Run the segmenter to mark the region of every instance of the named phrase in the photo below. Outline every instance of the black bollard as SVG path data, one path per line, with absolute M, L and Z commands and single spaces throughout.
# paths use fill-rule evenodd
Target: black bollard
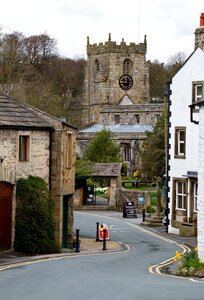
M 103 229 L 103 250 L 106 250 L 106 229 Z
M 143 222 L 145 222 L 145 209 L 143 209 Z
M 79 245 L 80 247 L 79 236 L 79 231 L 81 230 L 77 229 L 76 230 L 76 248 L 75 252 L 80 252 Z
M 99 222 L 96 222 L 96 242 L 100 241 L 99 240 Z

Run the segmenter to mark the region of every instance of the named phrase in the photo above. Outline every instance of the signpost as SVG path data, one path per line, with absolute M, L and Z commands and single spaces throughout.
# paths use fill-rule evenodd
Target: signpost
M 137 218 L 136 210 L 136 206 L 135 208 L 134 202 L 126 201 L 124 204 L 123 213 L 123 217 L 126 218 Z

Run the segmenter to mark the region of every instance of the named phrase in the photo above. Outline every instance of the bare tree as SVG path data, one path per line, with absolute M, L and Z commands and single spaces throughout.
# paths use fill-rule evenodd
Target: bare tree
M 166 67 L 169 72 L 170 76 L 170 77 L 174 76 L 177 71 L 182 67 L 186 60 L 186 54 L 183 52 L 179 52 L 171 56 L 170 57 L 167 62 L 167 63 Z
M 23 47 L 23 43 L 24 37 L 21 33 L 15 32 L 11 34 L 7 34 L 3 36 L 2 37 L 0 41 L 0 66 L 1 70 L 0 75 L 0 82 L 4 84 L 13 84 L 17 82 L 19 78 L 19 75 L 21 67 L 22 59 Z
M 154 62 L 149 62 L 149 78 L 150 92 L 150 96 L 152 100 L 162 100 L 164 99 L 165 91 L 166 84 L 169 78 L 169 75 L 167 70 L 165 67 L 164 63 L 161 63 L 157 60 L 152 61 Z
M 34 35 L 24 39 L 24 61 L 29 64 L 36 65 L 40 64 L 46 61 L 52 56 L 58 55 L 57 54 L 56 42 L 55 40 L 50 38 L 47 34 L 43 34 L 41 35 Z

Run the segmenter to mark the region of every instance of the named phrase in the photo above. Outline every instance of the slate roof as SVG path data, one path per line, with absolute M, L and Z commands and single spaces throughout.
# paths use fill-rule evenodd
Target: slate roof
M 121 171 L 122 163 L 95 163 L 94 166 L 94 170 L 92 175 L 94 176 L 101 177 L 99 176 L 108 177 L 116 177 L 121 176 Z
M 95 133 L 100 131 L 104 128 L 108 130 L 113 133 L 145 133 L 146 131 L 150 131 L 150 133 L 153 129 L 153 126 L 149 125 L 142 124 L 124 125 L 120 124 L 114 125 L 107 125 L 95 124 L 90 126 L 79 130 L 78 132 L 81 133 Z
M 14 99 L 9 96 L 2 93 L 0 93 L 0 128 L 18 128 L 41 129 L 45 129 L 49 130 L 53 127 L 51 125 L 39 117 L 34 112 L 29 109 L 29 105 L 18 100 Z

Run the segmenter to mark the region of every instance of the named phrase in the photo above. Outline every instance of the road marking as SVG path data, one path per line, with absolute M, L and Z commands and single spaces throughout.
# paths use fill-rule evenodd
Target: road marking
M 126 227 L 117 227 L 117 226 L 113 224 L 114 225 L 110 225 L 109 228 L 109 230 L 115 232 L 119 231 L 120 232 L 125 232 L 129 231 L 130 233 L 130 229 Z
M 168 243 L 177 245 L 179 247 L 183 249 L 183 253 L 185 253 L 187 251 L 191 251 L 191 250 L 188 246 L 180 244 L 177 243 L 177 242 L 165 237 L 161 236 L 160 235 L 142 227 L 136 224 L 134 224 L 124 220 L 118 220 L 113 217 L 103 216 L 98 215 L 96 214 L 92 214 L 85 212 L 85 214 L 92 215 L 114 220 L 123 222 L 147 234 L 155 237 Z M 159 264 L 155 265 L 149 267 L 148 270 L 151 274 L 169 277 L 172 277 L 191 281 L 197 283 L 204 283 L 204 280 L 198 281 L 192 278 L 178 276 L 170 274 L 165 274 L 161 273 L 160 268 L 168 265 L 172 263 L 173 262 L 173 258 L 171 258 Z
M 194 278 L 190 278 L 189 280 L 196 283 L 200 283 L 201 281 L 193 279 Z
M 130 245 L 123 243 L 126 249 L 115 250 L 99 251 L 94 252 L 90 253 L 78 253 L 60 254 L 56 254 L 56 256 L 41 258 L 36 259 L 34 260 L 17 262 L 15 263 L 7 264 L 0 266 L 0 272 L 6 270 L 13 268 L 24 266 L 28 266 L 34 264 L 57 260 L 68 259 L 74 258 L 91 256 L 106 255 L 121 253 L 125 253 L 131 250 L 132 249 L 131 245 Z

